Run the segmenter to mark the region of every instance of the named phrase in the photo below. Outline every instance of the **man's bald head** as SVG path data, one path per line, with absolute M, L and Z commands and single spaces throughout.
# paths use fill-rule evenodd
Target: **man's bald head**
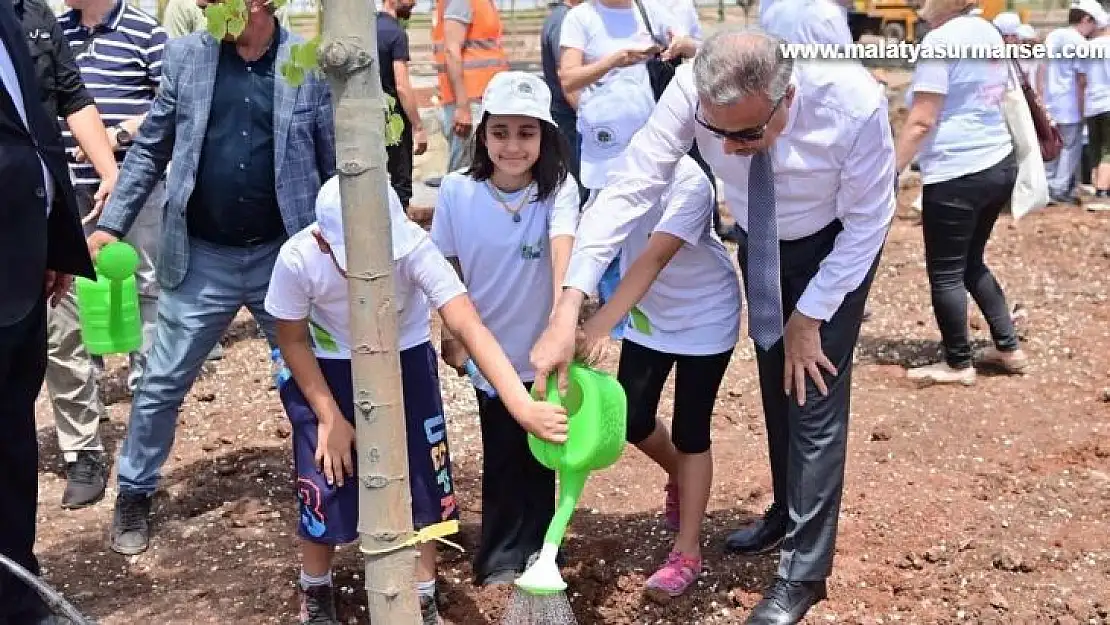
M 758 29 L 750 28 L 729 28 L 717 32 L 705 41 L 694 60 L 693 71 L 696 87 L 700 98 L 705 102 L 718 105 L 732 104 L 748 96 L 759 94 L 765 95 L 773 102 L 783 97 L 789 84 L 794 61 L 785 57 L 781 46 L 785 41 Z

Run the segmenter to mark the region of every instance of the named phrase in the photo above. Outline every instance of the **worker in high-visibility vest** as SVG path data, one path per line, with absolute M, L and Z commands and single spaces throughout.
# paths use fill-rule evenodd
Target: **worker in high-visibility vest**
M 502 25 L 494 0 L 436 0 L 432 38 L 443 116 L 442 128 L 450 148 L 448 172 L 468 166 L 470 161 L 466 146 L 480 120 L 482 95 L 487 85 L 495 74 L 509 69 L 508 59 L 502 44 Z

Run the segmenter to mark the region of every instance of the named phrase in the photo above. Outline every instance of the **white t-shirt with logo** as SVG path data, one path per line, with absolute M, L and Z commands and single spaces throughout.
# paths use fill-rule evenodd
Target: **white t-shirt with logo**
M 911 93 L 925 92 L 945 95 L 944 103 L 933 131 L 926 138 L 917 157 L 924 185 L 941 182 L 986 169 L 996 164 L 1012 152 L 1012 141 L 1002 110 L 1002 103 L 1011 78 L 1009 61 L 1005 59 L 959 59 L 919 60 L 913 75 Z M 942 47 L 976 45 L 1003 45 L 1003 39 L 991 22 L 975 16 L 958 16 L 926 34 L 921 46 Z
M 1099 37 L 1089 41 L 1088 45 L 1093 52 L 1095 48 L 1102 50 L 1101 54 L 1092 54 L 1090 58 L 1084 59 L 1084 65 L 1087 81 L 1085 96 L 1084 114 L 1087 119 L 1110 111 L 1110 53 L 1110 37 Z
M 578 185 L 572 176 L 547 200 L 526 202 L 519 212 L 520 222 L 515 222 L 511 214 L 492 194 L 488 181 L 479 182 L 459 171 L 446 175 L 441 183 L 431 230 L 432 238 L 445 257 L 457 257 L 469 295 L 483 322 L 495 337 L 522 380 L 527 383 L 535 378 L 528 354 L 547 324 L 553 302 L 553 274 L 550 239 L 562 235 L 573 236 L 577 228 L 579 205 Z M 524 201 L 524 193 L 536 194 L 534 185 L 512 194 L 500 193 L 511 208 Z
M 588 65 L 621 50 L 632 48 L 646 48 L 654 43 L 634 2 L 629 8 L 609 8 L 595 1 L 581 3 L 568 11 L 561 26 L 560 44 L 561 48 L 574 48 L 583 52 L 583 63 Z M 668 28 L 676 34 L 688 34 L 684 21 L 656 0 L 642 0 L 655 34 L 667 41 Z M 650 82 L 645 63 L 640 63 L 631 66 L 612 70 L 594 84 L 599 85 L 618 74 L 627 74 L 635 84 L 640 84 L 650 91 Z M 587 98 L 590 94 L 590 86 L 582 91 L 581 98 Z
M 309 319 L 314 354 L 321 359 L 347 359 L 351 358 L 348 284 L 330 255 L 322 252 L 312 232 L 319 229 L 314 222 L 288 239 L 280 249 L 264 304 L 266 311 L 280 320 Z M 394 287 L 399 308 L 399 347 L 402 351 L 430 341 L 430 302 L 437 310 L 467 290 L 454 270 L 421 227 L 406 218 L 392 189 L 390 196 L 391 207 L 396 200 L 397 208 L 390 211 L 394 220 L 393 237 L 394 256 L 393 271 Z M 396 223 L 398 210 L 404 222 Z
M 623 277 L 647 247 L 650 236 L 656 232 L 669 233 L 685 242 L 635 307 L 625 328 L 625 339 L 663 353 L 687 355 L 715 355 L 734 348 L 739 338 L 741 299 L 739 277 L 726 248 L 713 230 L 711 211 L 715 209 L 711 183 L 694 160 L 685 155 L 676 166 L 674 178 L 661 200 L 640 219 L 621 246 L 621 272 Z
M 1078 106 L 1078 96 L 1077 74 L 1086 72 L 1087 60 L 1075 57 L 1084 55 L 1076 54 L 1076 50 L 1087 45 L 1088 40 L 1073 27 L 1065 27 L 1052 31 L 1045 39 L 1044 44 L 1048 50 L 1056 52 L 1057 56 L 1045 64 L 1045 91 L 1043 97 L 1047 113 L 1059 124 L 1072 124 L 1082 122 Z M 1063 58 L 1064 53 L 1072 55 L 1072 58 Z

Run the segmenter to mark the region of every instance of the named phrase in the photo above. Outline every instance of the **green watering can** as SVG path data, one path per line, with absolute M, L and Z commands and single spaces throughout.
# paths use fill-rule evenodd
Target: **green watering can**
M 89 355 L 102 355 L 134 352 L 141 347 L 143 340 L 137 285 L 135 274 L 140 264 L 138 253 L 131 245 L 118 240 L 103 247 L 97 255 L 95 266 L 97 277 L 96 281 L 81 277 L 75 279 L 75 290 L 82 338 Z
M 564 406 L 568 414 L 568 436 L 564 444 L 550 443 L 528 434 L 529 449 L 541 464 L 557 472 L 559 488 L 557 510 L 547 530 L 539 557 L 516 581 L 516 585 L 533 595 L 548 595 L 564 591 L 566 586 L 556 562 L 557 552 L 590 472 L 607 468 L 619 459 L 625 447 L 627 404 L 625 393 L 618 380 L 610 374 L 573 362 L 568 369 L 568 389 L 565 397 L 560 397 L 555 374 L 549 378 L 547 401 Z

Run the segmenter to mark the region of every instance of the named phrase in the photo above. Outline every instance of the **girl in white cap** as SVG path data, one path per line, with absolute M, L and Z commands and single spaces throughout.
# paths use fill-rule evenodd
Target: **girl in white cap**
M 578 219 L 579 197 L 577 183 L 568 172 L 567 146 L 550 114 L 551 92 L 541 79 L 525 72 L 510 71 L 497 74 L 484 90 L 482 114 L 475 129 L 472 165 L 466 172 L 451 172 L 441 182 L 431 230 L 432 238 L 460 274 L 481 317 L 507 353 L 521 380 L 529 386 L 535 377 L 528 354 L 545 327 L 568 265 Z M 513 419 L 500 398 L 479 381 L 476 390 L 483 444 L 482 535 L 473 566 L 475 584 L 512 583 L 526 567 L 529 557 L 541 549 L 545 530 L 555 511 L 556 475 L 535 460 L 528 447 L 526 435 L 533 426 Z M 466 363 L 466 353 L 444 332 L 443 358 L 458 369 Z
M 299 513 L 298 535 L 301 539 L 301 623 L 338 625 L 330 572 L 336 547 L 358 539 L 358 491 L 354 442 L 354 412 L 346 253 L 338 177 L 323 184 L 316 201 L 317 221 L 284 242 L 275 265 L 264 307 L 276 320 L 278 346 L 292 375 L 278 386 L 282 402 L 293 427 L 293 446 Z M 475 361 L 503 398 L 509 414 L 548 441 L 566 441 L 566 410 L 549 403 L 534 400 L 522 384 L 509 360 L 480 319 L 455 272 L 423 229 L 408 219 L 395 192 L 389 188 L 395 297 L 400 311 L 399 340 L 413 523 L 416 529 L 459 519 L 435 354 L 431 344 L 429 301 L 442 317 L 445 326 L 473 352 Z M 415 577 L 424 623 L 440 623 L 435 602 L 436 542 L 421 543 Z

